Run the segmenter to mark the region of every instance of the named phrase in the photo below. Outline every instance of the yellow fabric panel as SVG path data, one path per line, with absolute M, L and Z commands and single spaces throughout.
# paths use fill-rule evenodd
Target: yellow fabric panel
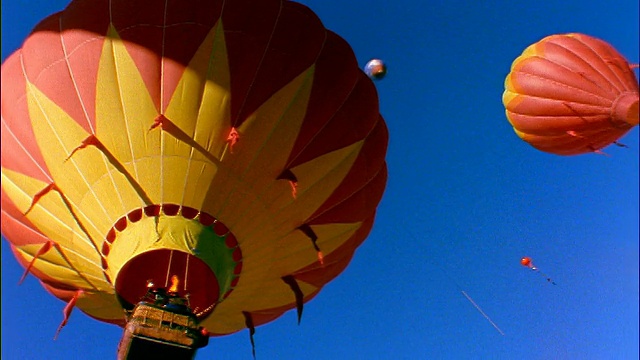
M 265 209 L 270 205 L 272 200 L 284 194 L 291 199 L 291 190 L 286 180 L 276 180 L 284 169 L 296 137 L 298 133 L 305 115 L 313 78 L 313 68 L 302 74 L 267 101 L 240 127 L 241 141 L 236 145 L 237 153 L 229 155 L 224 160 L 225 166 L 230 160 L 232 167 L 231 171 L 239 178 L 233 183 L 227 183 L 232 192 L 230 197 L 222 197 L 225 201 L 219 211 L 220 219 L 227 219 L 226 225 L 234 229 L 237 223 L 242 222 L 248 217 L 254 216 L 256 208 Z M 285 186 L 274 187 L 274 183 L 281 183 Z M 233 177 L 229 176 L 226 180 L 233 181 Z
M 111 25 L 108 35 L 105 39 L 99 65 L 96 95 L 96 134 L 101 142 L 140 184 L 144 188 L 151 199 L 160 199 L 160 184 L 157 180 L 161 170 L 160 158 L 154 157 L 161 147 L 160 138 L 163 132 L 149 130 L 158 114 L 147 88 L 133 60 L 127 51 L 125 46 Z M 132 160 L 145 157 L 152 157 L 157 161 L 144 167 L 138 165 Z M 148 182 L 149 178 L 154 181 Z
M 104 290 L 104 292 L 99 292 L 87 291 L 78 298 L 76 306 L 89 315 L 102 319 L 119 320 L 124 320 L 124 312 L 118 301 L 114 291 L 110 291 Z
M 243 272 L 238 285 L 231 294 L 228 301 L 223 301 L 216 309 L 209 318 L 204 321 L 203 325 L 213 332 L 224 332 L 237 331 L 246 327 L 241 311 L 252 311 L 277 307 L 295 303 L 295 296 L 289 287 L 280 278 L 317 261 L 317 254 L 310 250 L 308 237 L 299 231 L 295 231 L 288 236 L 280 240 L 278 246 L 266 247 L 258 254 L 253 253 L 253 257 L 257 263 L 255 267 L 246 268 L 246 258 L 243 268 Z M 345 241 L 350 238 L 362 223 L 337 224 L 314 226 L 314 230 L 319 237 L 319 245 L 326 254 L 332 252 Z M 317 290 L 316 287 L 299 280 L 298 283 L 305 296 Z M 285 253 L 289 255 L 282 258 L 272 258 L 275 254 L 268 255 L 274 247 L 277 254 Z M 269 267 L 269 271 L 263 270 Z
M 311 87 L 312 71 L 311 69 L 297 77 L 270 98 L 250 117 L 238 128 L 240 139 L 233 149 L 228 150 L 223 160 L 224 171 L 215 178 L 210 188 L 214 190 L 207 195 L 205 211 L 210 212 L 220 219 L 232 229 L 237 220 L 236 208 L 244 208 L 256 199 L 252 197 L 246 198 L 250 194 L 260 194 L 262 189 L 268 188 L 269 184 L 276 181 L 276 177 L 283 171 L 295 138 L 303 121 Z M 221 188 L 226 189 L 225 193 L 214 191 Z
M 64 203 L 58 192 L 51 190 L 48 194 L 44 195 L 26 216 L 45 236 L 61 246 L 67 256 L 75 267 L 90 272 L 92 276 L 101 277 L 101 260 L 95 246 L 80 228 Z M 46 184 L 22 174 L 3 168 L 2 175 L 2 183 L 7 195 L 16 206 L 24 213 L 30 206 L 31 200 L 36 193 L 44 188 Z M 43 244 L 35 244 L 19 248 L 31 257 L 41 248 Z M 52 257 L 49 261 L 62 266 L 70 266 L 60 257 L 55 261 Z M 49 250 L 46 256 L 52 256 L 53 250 Z M 37 261 L 35 268 L 39 268 Z
M 509 78 L 506 79 L 505 84 L 506 89 L 504 93 L 503 94 L 503 102 L 507 108 L 507 112 L 509 108 L 513 108 L 515 104 L 511 104 L 511 102 L 519 98 L 519 94 L 516 93 L 511 90 L 513 90 L 513 86 Z
M 209 162 L 198 161 L 192 160 L 189 166 L 189 172 L 185 175 L 189 183 L 184 190 L 184 192 L 182 204 L 193 208 L 200 209 L 203 207 L 205 190 L 209 187 L 218 170 L 218 167 L 213 165 Z
M 139 172 L 141 183 L 155 182 L 162 186 L 163 190 L 164 203 L 175 203 L 199 209 L 203 201 L 202 189 L 206 188 L 216 174 L 217 168 L 207 161 L 195 160 L 188 162 L 185 158 L 175 157 L 169 157 L 162 160 L 164 169 L 171 168 L 171 172 L 162 177 L 157 173 L 146 171 Z M 126 208 L 117 214 L 123 215 L 132 210 L 145 205 L 140 203 L 140 198 L 125 176 L 111 166 L 110 172 L 93 184 L 95 191 L 104 196 L 103 203 L 116 203 L 109 206 L 116 208 Z M 158 165 L 159 154 L 152 157 L 147 157 L 136 160 L 136 166 L 140 169 L 144 169 Z M 160 203 L 159 194 L 150 199 L 156 203 Z M 114 219 L 110 226 L 118 220 Z M 108 227 L 104 233 L 110 229 Z
M 92 264 L 87 260 L 67 247 L 61 246 L 65 257 L 70 260 L 71 265 L 66 261 L 57 249 L 53 247 L 47 252 L 39 257 L 34 263 L 33 268 L 45 273 L 51 278 L 72 287 L 96 291 L 113 292 L 113 287 L 105 279 L 99 266 Z M 33 259 L 33 255 L 42 247 L 42 244 L 35 244 L 16 247 L 18 254 L 29 263 Z
M 527 138 L 531 135 L 524 132 L 522 132 L 514 128 L 514 132 L 515 132 L 517 136 L 526 141 Z
M 300 231 L 296 230 L 287 236 L 280 239 L 276 251 L 277 257 L 273 260 L 273 266 L 271 270 L 276 275 L 284 276 L 290 274 L 311 264 L 317 261 L 317 254 L 310 245 L 311 240 L 304 234 Z M 346 241 L 361 227 L 362 223 L 339 224 L 317 225 L 312 226 L 313 231 L 318 237 L 317 243 L 323 254 L 330 254 Z
M 197 174 L 192 174 L 189 168 L 190 163 L 185 158 L 173 156 L 174 157 L 164 157 L 162 160 L 165 173 L 163 175 L 157 174 L 152 178 L 148 179 L 143 179 L 143 181 L 158 181 L 159 177 L 162 184 L 162 203 L 182 204 L 185 192 L 189 192 L 190 197 L 193 198 L 195 194 L 200 192 L 199 189 L 195 189 L 187 182 L 185 180 L 197 179 Z M 170 172 L 166 169 L 171 169 Z M 146 163 L 149 161 L 143 161 Z
M 167 118 L 216 158 L 222 154 L 230 128 L 230 86 L 229 69 L 226 48 L 222 26 L 220 21 L 209 33 L 189 64 L 178 84 L 165 113 Z M 191 159 L 203 160 L 207 157 L 183 142 L 167 141 L 165 147 L 165 154 L 178 154 Z
M 234 290 L 231 296 L 237 296 L 231 301 L 224 301 L 218 305 L 212 315 L 204 320 L 201 324 L 210 331 L 216 333 L 229 333 L 238 331 L 246 328 L 245 319 L 241 311 L 252 311 L 289 304 L 295 304 L 295 296 L 288 285 L 284 283 L 281 279 L 275 279 L 263 282 L 252 291 L 244 290 Z M 317 288 L 299 280 L 298 284 L 305 296 L 317 290 Z M 237 301 L 240 299 L 245 299 L 242 301 Z M 245 279 L 241 278 L 241 282 Z
M 270 243 L 287 234 L 291 229 L 303 224 L 326 200 L 343 180 L 351 168 L 364 142 L 358 142 L 344 148 L 323 155 L 293 169 L 293 173 L 297 176 L 299 181 L 298 196 L 294 200 L 289 191 L 286 197 L 281 197 L 265 208 L 269 211 L 257 211 L 251 208 L 247 208 L 247 214 L 252 214 L 251 218 L 247 216 L 239 218 L 241 222 L 234 226 L 234 231 L 239 239 L 243 239 L 258 236 L 265 239 L 265 243 Z
M 111 164 L 106 162 L 104 169 L 99 178 L 98 178 L 90 185 L 98 200 L 109 215 L 108 217 L 103 216 L 97 219 L 96 227 L 99 231 L 98 236 L 93 239 L 101 243 L 104 237 L 116 221 L 121 217 L 133 209 L 142 207 L 144 204 L 138 194 L 125 175 Z M 94 206 L 86 196 L 78 206 L 83 209 L 88 209 Z M 152 166 L 158 163 L 152 158 L 145 158 L 146 163 Z M 156 173 L 154 181 L 158 184 L 158 176 Z M 146 172 L 141 172 L 141 174 L 146 174 Z M 102 161 L 97 159 L 95 161 Z
M 274 260 L 282 256 L 277 250 L 290 250 L 271 245 L 280 244 L 281 239 L 287 236 L 300 236 L 302 246 L 309 246 L 310 240 L 299 231 L 294 230 L 298 235 L 293 235 L 291 229 L 298 225 L 322 204 L 349 171 L 363 143 L 357 143 L 350 146 L 319 157 L 296 168 L 294 172 L 300 179 L 308 184 L 316 184 L 319 179 L 324 179 L 323 185 L 295 199 L 288 192 L 289 200 L 283 200 L 290 204 L 277 212 L 275 219 L 272 212 L 250 210 L 246 213 L 255 215 L 239 217 L 240 222 L 231 229 L 242 244 L 243 255 L 243 271 L 240 281 L 228 299 L 233 302 L 222 302 L 206 322 L 211 325 L 214 332 L 232 328 L 238 324 L 238 330 L 244 327 L 244 319 L 238 315 L 250 308 L 257 309 L 256 298 L 261 298 L 259 305 L 271 309 L 294 301 L 285 294 L 292 295 L 291 290 L 279 278 L 287 273 L 280 273 L 294 267 L 290 264 L 282 264 L 280 268 L 264 271 L 272 266 Z M 361 224 L 351 224 L 342 229 L 339 225 L 327 226 L 314 226 L 314 231 L 318 230 L 320 244 L 327 247 L 325 254 L 328 254 L 348 238 L 348 234 L 356 230 Z M 317 255 L 312 253 L 296 259 L 296 265 L 304 267 L 317 261 Z M 262 296 L 269 292 L 269 287 L 278 288 L 282 284 L 287 287 L 283 296 L 274 295 Z M 316 290 L 313 286 L 306 284 L 305 295 Z M 242 243 L 242 239 L 247 239 L 251 236 L 261 240 Z M 328 164 L 340 164 L 327 174 Z M 245 230 L 254 231 L 249 235 Z M 230 322 L 224 325 L 219 323 Z
M 299 75 L 273 95 L 239 126 L 240 141 L 235 145 L 235 153 L 230 154 L 228 159 L 224 159 L 234 173 L 237 173 L 244 182 L 252 184 L 252 188 L 259 192 L 261 187 L 265 187 L 264 180 L 273 181 L 284 169 L 290 153 L 305 116 L 313 82 L 314 67 L 311 67 Z
M 513 62 L 510 69 L 512 72 L 516 67 L 520 66 L 520 63 L 525 60 L 529 58 L 534 57 L 538 55 L 537 44 L 537 43 L 529 46 L 523 51 L 521 55 L 516 58 Z
M 70 158 L 66 160 L 73 150 L 77 148 L 89 134 L 60 108 L 42 93 L 34 85 L 28 85 L 29 90 L 27 94 L 31 120 L 37 142 L 47 149 L 42 154 L 48 168 L 58 187 L 70 202 L 77 214 L 83 214 L 86 219 L 85 225 L 90 230 L 102 227 L 92 221 L 109 223 L 112 219 L 103 207 L 98 195 L 90 185 L 104 173 L 104 162 L 99 158 L 100 154 L 96 148 L 90 147 L 78 151 Z M 88 205 L 83 208 L 79 207 L 80 201 Z
M 46 195 L 42 196 L 26 216 L 31 221 L 36 225 L 40 225 L 39 230 L 48 237 L 58 242 L 67 238 L 70 234 L 74 220 L 57 192 L 51 191 Z M 2 167 L 2 185 L 8 197 L 24 215 L 31 205 L 33 197 L 40 191 L 44 189 L 48 184 L 20 173 Z
M 275 244 L 279 244 L 280 239 L 290 235 L 292 231 L 302 233 L 294 229 L 298 226 L 320 206 L 342 180 L 350 168 L 362 144 L 358 143 L 320 157 L 298 167 L 303 179 L 322 178 L 324 174 L 320 171 L 313 171 L 319 168 L 327 169 L 329 163 L 340 165 L 331 171 L 324 180 L 327 186 L 320 186 L 312 192 L 308 193 L 306 198 L 290 199 L 289 206 L 276 213 L 277 217 L 270 211 L 252 209 L 246 213 L 254 216 L 241 216 L 235 227 L 230 227 L 241 245 L 243 253 L 243 271 L 240 281 L 229 298 L 238 303 L 238 309 L 242 310 L 242 307 L 252 301 L 253 296 L 248 296 L 246 300 L 242 300 L 242 294 L 257 294 L 263 283 L 270 283 L 275 280 L 280 281 L 279 277 L 286 274 L 270 272 L 264 270 L 272 265 L 273 260 L 282 256 L 276 250 Z M 305 266 L 317 261 L 317 256 L 303 256 L 299 262 Z M 342 242 L 331 243 L 334 236 L 328 235 L 330 243 L 324 254 L 328 254 Z M 301 239 L 303 245 L 309 246 L 311 239 Z M 243 239 L 254 238 L 252 242 L 243 242 Z M 273 303 L 267 307 L 275 307 L 281 304 Z M 309 183 L 315 184 L 317 180 L 310 180 Z M 325 240 L 320 237 L 320 245 Z M 320 226 L 318 231 L 325 231 Z M 305 200 L 313 203 L 310 206 Z M 337 226 L 335 232 L 340 233 Z M 250 235 L 246 230 L 253 231 Z M 284 267 L 289 269 L 288 264 Z

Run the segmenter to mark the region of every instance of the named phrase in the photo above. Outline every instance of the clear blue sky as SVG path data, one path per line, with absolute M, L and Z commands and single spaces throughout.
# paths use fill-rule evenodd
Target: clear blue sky
M 386 79 L 377 83 L 382 113 L 390 129 L 389 182 L 372 232 L 345 272 L 306 305 L 301 325 L 297 326 L 295 310 L 256 331 L 256 352 L 259 359 L 639 359 L 639 300 L 639 145 L 637 127 L 621 140 L 630 148 L 606 148 L 611 157 L 594 155 L 559 157 L 535 151 L 515 135 L 505 117 L 501 97 L 511 62 L 530 44 L 553 33 L 582 32 L 608 41 L 632 62 L 638 63 L 638 0 L 603 1 L 459 1 L 305 0 L 327 27 L 344 37 L 352 46 L 362 66 L 371 57 L 383 58 L 390 68 Z M 33 276 L 17 287 L 22 270 L 2 240 L 2 359 L 114 359 L 122 329 L 93 320 L 76 310 L 56 342 L 51 340 L 62 317 L 63 303 L 46 293 Z M 15 50 L 39 19 L 66 6 L 66 0 L 2 0 L 2 60 Z M 213 338 L 209 346 L 199 352 L 198 359 L 251 359 L 251 349 L 247 330 L 230 336 Z M 539 267 L 557 281 L 557 287 L 519 265 L 520 257 L 530 255 Z M 465 290 L 505 333 L 502 337 L 460 292 Z

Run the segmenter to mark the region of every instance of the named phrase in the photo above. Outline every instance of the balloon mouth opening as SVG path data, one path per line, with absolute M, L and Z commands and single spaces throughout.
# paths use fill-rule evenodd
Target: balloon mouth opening
M 615 122 L 625 125 L 635 126 L 639 124 L 639 97 L 637 92 L 627 92 L 619 95 L 613 105 L 613 112 L 612 116 Z
M 202 319 L 212 312 L 219 299 L 220 287 L 217 279 L 214 273 L 206 263 L 194 255 L 177 250 L 159 249 L 142 253 L 129 260 L 120 271 L 115 282 L 115 288 L 119 301 L 124 309 L 130 310 L 144 298 L 150 284 L 157 288 L 163 288 L 189 300 L 187 305 L 198 318 Z

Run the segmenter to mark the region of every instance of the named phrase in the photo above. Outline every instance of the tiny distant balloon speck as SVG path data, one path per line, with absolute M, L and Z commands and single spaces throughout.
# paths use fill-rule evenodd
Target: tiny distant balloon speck
M 368 61 L 364 68 L 365 73 L 373 80 L 380 80 L 384 78 L 387 72 L 387 68 L 385 64 L 382 60 L 378 59 L 372 59 Z

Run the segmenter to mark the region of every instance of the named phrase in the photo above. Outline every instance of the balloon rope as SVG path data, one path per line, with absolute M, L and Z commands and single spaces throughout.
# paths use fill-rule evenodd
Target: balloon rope
M 251 314 L 248 312 L 244 311 L 242 312 L 245 318 L 245 324 L 246 326 L 249 330 L 250 340 L 252 347 L 252 352 L 254 360 L 256 358 L 255 345 L 254 334 L 255 336 L 255 327 Z
M 185 270 L 184 279 L 184 284 L 183 289 L 186 293 L 187 287 L 188 276 L 189 260 L 190 256 L 191 255 L 187 254 Z
M 168 285 L 168 284 L 170 272 L 172 261 L 173 254 L 173 250 L 170 250 L 170 257 L 169 259 L 167 271 L 165 283 L 165 289 Z
M 531 268 L 534 272 L 536 272 L 546 278 L 546 280 L 550 283 L 554 285 L 557 285 L 550 277 L 541 271 L 540 270 L 540 269 L 532 265 Z
M 228 146 L 229 148 L 229 143 L 227 143 L 229 142 L 225 143 L 222 153 L 220 157 L 220 161 L 222 161 L 223 160 L 226 153 Z
M 26 268 L 23 274 L 18 283 L 18 285 L 21 285 L 27 276 L 30 272 L 36 260 L 41 256 L 46 253 L 50 250 L 51 246 L 55 244 L 52 240 L 50 240 L 44 244 L 43 245 L 36 253 L 33 257 L 31 261 Z
M 296 302 L 297 313 L 298 319 L 298 326 L 300 323 L 303 310 L 304 295 L 299 285 L 293 275 L 288 275 L 281 278 L 291 289 L 294 294 Z
M 56 340 L 59 334 L 62 329 L 68 322 L 69 318 L 76 303 L 78 299 L 84 292 L 83 290 L 77 290 L 74 294 L 73 296 L 64 308 L 63 311 L 63 320 L 59 326 L 55 334 L 53 339 Z

